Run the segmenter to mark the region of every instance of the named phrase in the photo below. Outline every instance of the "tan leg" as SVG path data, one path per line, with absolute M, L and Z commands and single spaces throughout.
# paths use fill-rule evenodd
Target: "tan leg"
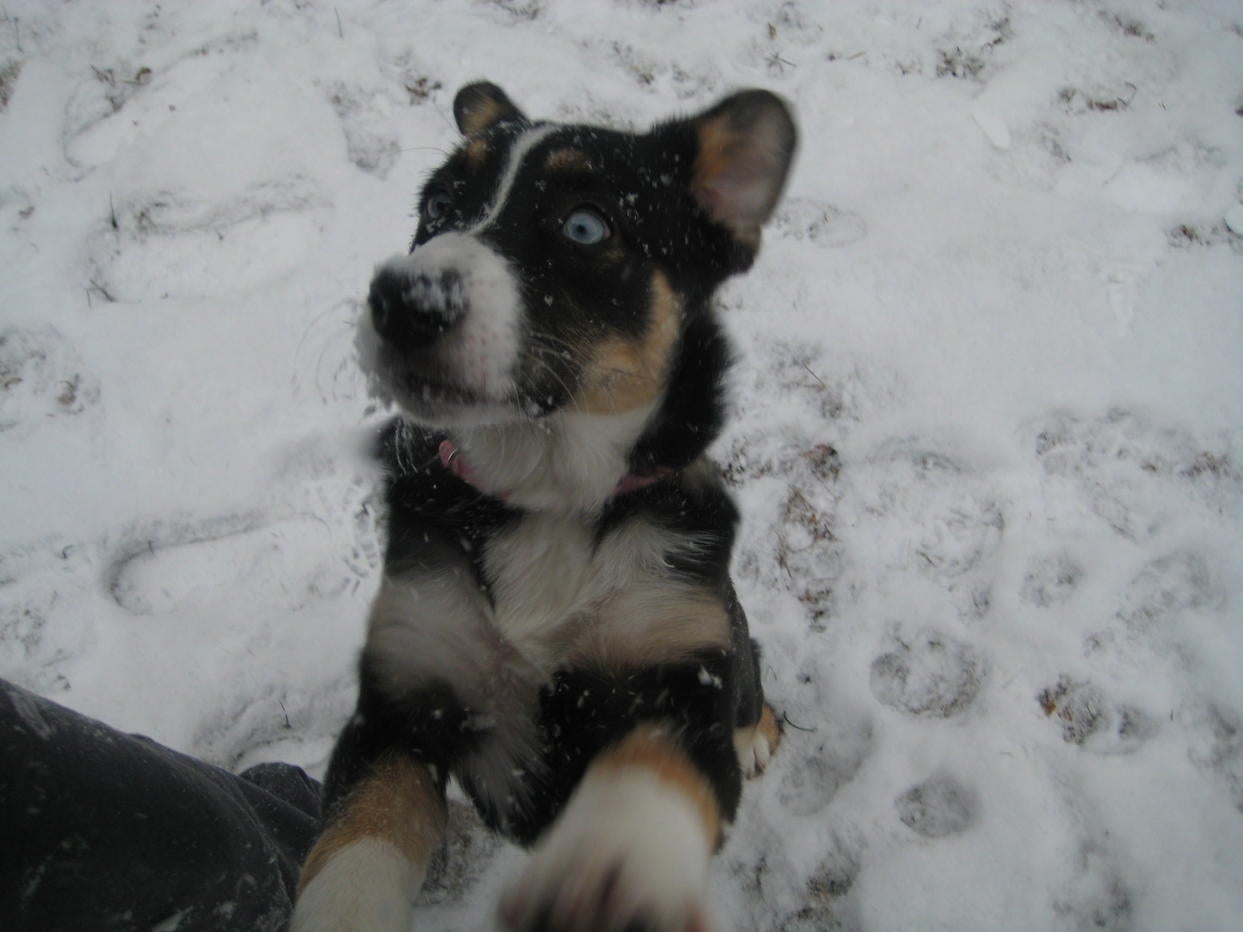
M 333 818 L 306 859 L 299 882 L 298 897 L 290 927 L 291 932 L 379 932 L 409 932 L 412 901 L 420 889 L 430 858 L 444 839 L 446 816 L 444 799 L 427 767 L 398 752 L 379 758 L 368 776 L 353 789 L 339 813 Z
M 751 778 L 759 775 L 765 770 L 781 739 L 781 728 L 771 707 L 765 702 L 760 718 L 755 724 L 736 729 L 734 735 L 734 744 L 744 776 Z

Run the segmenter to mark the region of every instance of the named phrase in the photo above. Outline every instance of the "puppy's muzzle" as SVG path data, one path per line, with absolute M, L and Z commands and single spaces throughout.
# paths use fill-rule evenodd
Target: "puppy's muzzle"
M 412 272 L 398 268 L 385 267 L 379 270 L 371 284 L 368 299 L 374 327 L 381 337 L 399 349 L 410 350 L 429 347 L 454 328 L 466 314 L 468 299 L 461 275 L 455 270 L 438 270 L 433 273 Z

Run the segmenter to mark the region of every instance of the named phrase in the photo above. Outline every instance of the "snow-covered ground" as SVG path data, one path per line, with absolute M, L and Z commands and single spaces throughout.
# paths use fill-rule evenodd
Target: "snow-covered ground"
M 765 651 L 765 686 L 791 725 L 768 775 L 748 787 L 740 819 L 712 874 L 721 926 L 736 929 L 1234 929 L 1243 915 L 1243 11 L 1237 0 L 639 2 L 634 0 L 270 0 L 119 2 L 5 0 L 0 22 L 0 674 L 70 706 L 230 767 L 283 758 L 318 772 L 352 701 L 352 666 L 378 567 L 374 488 L 356 453 L 360 430 L 377 419 L 351 360 L 351 326 L 373 265 L 407 243 L 414 190 L 454 140 L 449 102 L 461 83 L 487 76 L 535 116 L 641 125 L 750 84 L 776 89 L 796 105 L 804 139 L 794 179 L 756 269 L 722 295 L 740 350 L 736 421 L 717 449 L 746 513 L 735 574 Z M 444 873 L 425 894 L 419 929 L 479 929 L 522 854 L 475 831 L 465 811 Z

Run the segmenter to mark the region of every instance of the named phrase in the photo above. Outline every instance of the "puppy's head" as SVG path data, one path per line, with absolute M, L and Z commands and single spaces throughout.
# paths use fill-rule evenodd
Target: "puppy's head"
M 453 106 L 463 142 L 426 183 L 419 198 L 419 224 L 410 252 L 383 263 L 375 274 L 359 336 L 361 356 L 377 387 L 421 423 L 448 428 L 538 419 L 561 410 L 607 415 L 631 413 L 651 405 L 663 392 L 684 328 L 725 278 L 750 266 L 759 247 L 760 232 L 783 188 L 795 146 L 795 127 L 785 103 L 766 91 L 737 92 L 701 114 L 660 124 L 645 134 L 529 120 L 496 85 L 481 83 L 462 88 Z

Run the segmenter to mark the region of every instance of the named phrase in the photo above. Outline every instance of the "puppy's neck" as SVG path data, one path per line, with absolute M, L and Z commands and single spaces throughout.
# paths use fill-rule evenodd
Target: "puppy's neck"
M 530 511 L 595 513 L 622 488 L 631 488 L 639 480 L 630 473 L 630 454 L 656 407 L 655 403 L 620 415 L 597 415 L 563 411 L 537 421 L 463 428 L 450 431 L 448 435 L 469 470 L 468 481 L 489 494 L 504 498 L 508 504 Z

